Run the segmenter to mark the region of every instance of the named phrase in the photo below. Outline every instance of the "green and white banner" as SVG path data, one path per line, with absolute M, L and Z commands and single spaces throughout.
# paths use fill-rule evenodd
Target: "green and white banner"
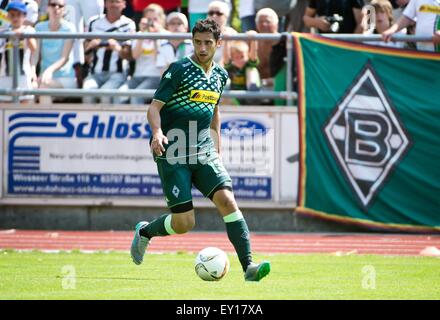
M 351 43 L 303 34 L 295 34 L 299 78 L 300 168 L 298 203 L 298 212 L 334 220 L 365 225 L 375 228 L 397 229 L 409 231 L 440 231 L 440 54 L 401 50 Z

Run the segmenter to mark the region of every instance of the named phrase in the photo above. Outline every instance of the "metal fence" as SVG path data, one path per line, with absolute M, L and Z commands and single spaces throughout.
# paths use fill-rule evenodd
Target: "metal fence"
M 0 88 L 0 95 L 5 95 L 12 96 L 15 103 L 19 102 L 19 96 L 26 95 L 44 95 L 68 97 L 101 96 L 133 96 L 151 98 L 156 90 L 152 89 L 145 90 L 133 89 L 125 91 L 98 89 L 33 89 L 31 90 L 18 87 L 19 67 L 19 41 L 24 38 L 47 39 L 115 39 L 122 40 L 145 39 L 191 39 L 191 33 L 172 34 L 156 33 L 129 34 L 125 33 L 75 33 L 47 32 L 27 33 L 17 34 L 13 32 L 0 33 L 0 38 L 12 38 L 13 52 L 12 88 Z M 297 93 L 293 91 L 293 82 L 292 63 L 294 63 L 293 56 L 293 34 L 285 32 L 278 34 L 258 34 L 250 36 L 246 34 L 226 35 L 222 38 L 225 40 L 272 40 L 279 41 L 285 36 L 287 53 L 286 58 L 286 91 L 263 91 L 225 90 L 223 96 L 230 98 L 254 98 L 285 99 L 287 106 L 293 106 L 294 102 L 297 98 Z M 359 42 L 381 41 L 381 35 L 339 34 L 323 34 L 323 36 L 335 39 Z M 422 36 L 396 35 L 391 38 L 395 41 L 418 42 L 432 42 L 432 36 Z

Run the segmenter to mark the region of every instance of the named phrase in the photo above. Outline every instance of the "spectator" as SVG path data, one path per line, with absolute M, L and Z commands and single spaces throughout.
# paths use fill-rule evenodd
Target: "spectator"
M 267 89 L 272 90 L 273 88 L 273 79 L 271 78 L 270 65 L 270 57 L 272 50 L 272 46 L 278 42 L 275 40 L 260 40 L 258 46 L 258 57 L 260 62 L 258 68 L 262 81 L 262 86 Z M 258 33 L 265 33 L 278 34 L 278 24 L 279 22 L 278 17 L 274 10 L 267 8 L 263 8 L 258 11 L 256 15 L 256 24 Z
M 177 11 L 179 7 L 180 8 L 182 0 L 130 0 L 131 2 L 134 13 L 134 15 L 132 18 L 136 23 L 140 22 L 140 20 L 144 15 L 144 9 L 151 4 L 155 4 L 160 5 L 163 9 L 165 13 L 170 12 Z
M 257 68 L 258 62 L 257 50 L 258 44 L 256 40 L 252 40 L 249 45 L 244 41 L 232 41 L 225 44 L 225 68 L 228 72 L 230 81 L 230 90 L 241 90 L 258 91 L 261 85 L 258 70 Z M 256 100 L 252 99 L 238 99 L 239 104 L 256 104 Z M 248 31 L 247 35 L 253 35 L 257 33 L 254 31 Z
M 39 88 L 77 88 L 77 84 L 73 68 L 73 54 L 72 50 L 73 44 L 73 39 L 39 39 L 37 42 L 37 53 L 35 63 L 41 58 L 40 65 Z M 38 32 L 64 32 L 71 33 L 75 32 L 75 26 L 63 19 L 65 7 L 65 0 L 49 0 L 48 7 L 48 12 L 49 20 L 38 23 L 35 28 Z M 47 96 L 40 96 L 40 103 L 51 103 L 52 99 Z
M 361 33 L 362 31 L 361 23 L 362 19 L 362 14 L 361 10 L 364 5 L 364 0 L 335 0 L 329 1 L 309 0 L 309 4 L 306 10 L 303 18 L 306 27 L 311 28 L 316 28 L 321 33 Z
M 392 4 L 387 0 L 374 0 L 369 4 L 374 8 L 375 16 L 375 23 L 373 26 L 369 25 L 370 16 L 371 12 L 368 11 L 366 6 L 362 11 L 363 15 L 362 25 L 363 29 L 363 34 L 381 34 L 386 30 L 390 28 L 394 21 Z M 375 45 L 396 47 L 399 48 L 403 48 L 404 42 L 387 42 L 379 41 L 377 42 L 367 42 L 367 44 L 371 44 Z
M 391 0 L 391 2 L 393 6 L 393 15 L 394 21 L 397 21 L 398 19 L 402 14 L 409 1 L 410 0 Z
M 286 36 L 282 35 L 278 43 L 273 46 L 270 57 L 270 75 L 273 80 L 273 91 L 286 91 L 287 89 L 286 85 L 287 79 L 287 65 L 286 61 L 287 57 Z M 292 87 L 295 92 L 297 89 L 297 83 L 295 57 L 293 53 L 293 60 L 291 64 L 291 72 L 293 77 L 292 82 Z M 286 99 L 276 99 L 271 103 L 278 106 L 286 106 Z
M 239 0 L 239 17 L 241 21 L 241 30 L 242 32 L 246 32 L 250 30 L 256 30 L 255 17 L 255 1 L 253 0 L 249 0 L 245 1 L 241 0 L 240 2 Z
M 161 68 L 157 66 L 157 60 L 158 50 L 162 41 L 160 40 L 144 39 L 146 40 L 134 40 L 132 44 L 132 58 L 135 59 L 135 68 L 133 77 L 124 83 L 118 90 L 137 89 L 157 89 L 160 82 Z M 165 28 L 165 14 L 163 9 L 160 5 L 154 4 L 149 4 L 144 10 L 144 15 L 139 24 L 139 33 L 143 33 L 147 32 L 152 33 L 162 33 L 166 32 Z M 136 97 L 132 96 L 130 99 L 130 104 L 145 104 L 145 99 L 141 97 Z M 115 98 L 117 103 L 126 103 L 126 98 L 120 97 L 122 98 Z
M 99 88 L 106 89 L 117 89 L 125 82 L 128 72 L 128 59 L 131 59 L 131 50 L 130 41 L 125 40 L 121 41 L 113 39 L 104 40 L 98 39 L 87 41 L 85 47 L 86 53 L 93 53 L 93 61 L 91 67 L 91 74 L 85 79 L 83 89 L 95 89 Z M 135 33 L 136 27 L 133 21 L 122 14 L 126 4 L 125 0 L 105 0 L 106 14 L 95 18 L 90 23 L 88 28 L 89 32 L 116 32 Z M 87 103 L 94 103 L 95 97 L 83 97 L 83 101 Z M 111 97 L 101 97 L 101 103 L 111 103 Z
M 230 35 L 237 34 L 237 31 L 227 25 L 230 12 L 230 8 L 225 2 L 217 1 L 212 1 L 208 7 L 208 17 L 216 22 L 220 27 L 222 34 L 222 36 L 226 35 Z M 218 63 L 219 65 L 224 66 L 224 45 L 221 45 L 216 51 L 214 57 L 214 61 Z
M 34 26 L 38 20 L 38 10 L 39 10 L 37 1 L 32 0 L 12 0 L 15 2 L 20 2 L 25 4 L 26 8 L 27 11 L 26 16 L 24 23 L 24 25 Z M 0 0 L 0 9 L 5 9 L 7 6 L 11 1 L 9 0 Z M 10 23 L 6 20 L 8 19 L 2 20 L 0 16 L 0 27 L 5 27 Z
M 30 38 L 20 40 L 19 49 L 20 64 L 18 82 L 18 86 L 23 89 L 32 89 L 36 78 L 35 69 L 31 63 L 32 56 L 36 49 L 36 43 L 35 39 Z M 24 3 L 16 1 L 11 1 L 6 8 L 10 24 L 8 28 L 1 30 L 5 32 L 28 33 L 35 32 L 34 28 L 24 24 L 25 22 L 27 10 Z M 12 86 L 13 63 L 12 58 L 12 51 L 13 47 L 9 39 L 2 38 L 0 41 L 0 86 L 3 88 L 11 88 Z M 20 101 L 24 101 L 28 102 L 33 99 L 33 96 L 19 96 Z M 8 96 L 0 96 L 0 101 L 12 101 L 12 97 Z
M 291 32 L 310 32 L 310 30 L 307 26 L 306 28 L 303 18 L 306 9 L 308 5 L 308 1 L 306 0 L 301 0 L 297 1 L 295 6 L 289 11 L 286 17 L 286 31 Z
M 194 50 L 192 43 L 190 39 L 181 40 L 167 40 L 163 42 L 159 49 L 159 53 L 157 57 L 157 65 L 162 68 L 163 72 L 171 63 L 181 59 L 186 56 L 192 54 Z M 166 23 L 168 31 L 175 33 L 184 33 L 188 32 L 188 21 L 185 15 L 181 13 L 177 12 L 171 12 L 167 17 L 167 23 Z
M 382 35 L 384 41 L 388 42 L 395 33 L 410 25 L 416 21 L 416 26 L 415 35 L 420 36 L 432 36 L 435 31 L 439 29 L 440 25 L 438 17 L 438 6 L 433 6 L 433 0 L 410 0 L 401 17 L 388 29 L 383 32 Z M 432 43 L 428 42 L 417 42 L 417 50 L 433 51 L 437 51 L 438 48 Z
M 188 11 L 189 15 L 190 31 L 191 31 L 198 19 L 205 19 L 209 10 L 209 4 L 210 4 L 212 0 L 188 0 Z M 230 0 L 219 1 L 223 2 L 227 5 L 228 9 L 226 11 L 229 13 L 231 9 L 231 4 Z
M 254 7 L 257 12 L 264 8 L 269 8 L 273 10 L 277 14 L 279 22 L 278 25 L 278 32 L 282 32 L 286 30 L 286 20 L 288 13 L 295 8 L 297 4 L 297 0 L 254 0 Z M 304 2 L 307 0 L 299 0 Z
M 85 28 L 92 18 L 103 13 L 104 9 L 104 0 L 66 0 L 65 15 L 64 19 L 74 25 L 78 33 L 84 33 Z M 73 65 L 78 82 L 79 87 L 81 87 L 83 82 L 85 57 L 84 56 L 84 39 L 75 39 L 73 46 Z

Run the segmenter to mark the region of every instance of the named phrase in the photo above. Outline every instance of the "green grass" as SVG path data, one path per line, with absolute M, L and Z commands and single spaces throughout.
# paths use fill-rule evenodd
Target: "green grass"
M 219 282 L 204 282 L 195 275 L 193 265 L 195 255 L 186 253 L 172 254 L 147 254 L 142 266 L 136 266 L 132 263 L 128 253 L 117 252 L 88 254 L 76 251 L 56 253 L 0 251 L 0 299 L 188 299 L 256 299 L 260 300 L 281 299 L 440 299 L 440 259 L 425 257 L 392 257 L 368 255 L 354 255 L 337 257 L 332 255 L 293 255 L 283 254 L 266 256 L 256 255 L 255 260 L 268 259 L 272 265 L 272 273 L 260 283 L 245 283 L 236 255 L 230 255 L 231 269 L 225 278 Z M 76 281 L 74 289 L 63 289 L 62 284 L 73 284 L 66 277 L 66 273 L 74 267 Z

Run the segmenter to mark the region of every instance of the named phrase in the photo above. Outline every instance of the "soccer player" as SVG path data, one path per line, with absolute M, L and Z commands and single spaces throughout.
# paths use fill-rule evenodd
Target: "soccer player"
M 148 111 L 148 120 L 152 130 L 151 148 L 157 165 L 168 207 L 172 214 L 165 214 L 151 222 L 141 221 L 136 226 L 131 248 L 131 256 L 135 264 L 141 264 L 150 239 L 156 236 L 165 236 L 185 233 L 192 229 L 195 223 L 195 219 L 191 191 L 192 184 L 202 192 L 204 196 L 212 200 L 226 224 L 227 234 L 236 251 L 242 267 L 246 281 L 259 281 L 270 272 L 270 263 L 266 261 L 259 264 L 253 262 L 248 228 L 245 220 L 237 205 L 232 190 L 232 182 L 221 161 L 220 154 L 220 120 L 219 103 L 222 92 L 228 78 L 227 72 L 212 60 L 220 43 L 220 29 L 216 22 L 208 19 L 198 21 L 192 30 L 193 54 L 171 64 L 164 74 Z M 210 128 L 214 134 L 214 141 L 210 134 Z

